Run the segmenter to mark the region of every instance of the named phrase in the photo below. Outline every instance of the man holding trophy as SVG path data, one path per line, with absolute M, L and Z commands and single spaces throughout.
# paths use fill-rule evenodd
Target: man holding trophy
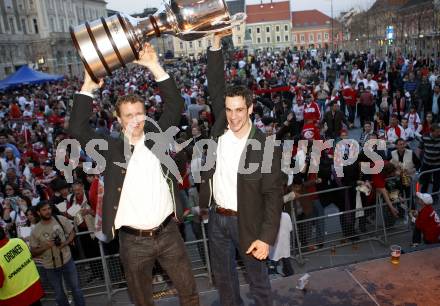
M 146 132 L 160 132 L 154 125 L 145 123 L 145 108 L 143 99 L 135 95 L 120 96 L 115 106 L 117 118 L 123 129 L 123 139 L 104 138 L 108 145 L 108 150 L 100 152 L 106 160 L 106 168 L 103 174 L 105 187 L 103 206 L 103 232 L 109 241 L 114 238 L 115 230 L 119 229 L 120 256 L 124 269 L 131 298 L 136 306 L 153 306 L 152 277 L 152 270 L 156 259 L 166 271 L 177 290 L 181 305 L 191 306 L 200 304 L 193 274 L 185 246 L 175 221 L 175 217 L 181 215 L 182 209 L 177 196 L 177 181 L 161 163 L 158 157 L 151 150 L 153 144 L 144 138 Z M 178 125 L 183 108 L 184 102 L 174 82 L 160 65 L 155 50 L 147 43 L 142 55 L 136 63 L 149 69 L 159 86 L 164 98 L 164 111 L 158 123 L 160 129 L 165 130 L 169 127 Z M 102 135 L 97 134 L 88 124 L 92 113 L 93 92 L 103 86 L 103 79 L 98 83 L 94 82 L 86 71 L 81 92 L 75 95 L 69 126 L 69 134 L 78 140 L 84 149 L 90 140 L 103 139 Z M 126 162 L 127 142 L 130 146 L 131 154 L 126 167 L 120 167 Z

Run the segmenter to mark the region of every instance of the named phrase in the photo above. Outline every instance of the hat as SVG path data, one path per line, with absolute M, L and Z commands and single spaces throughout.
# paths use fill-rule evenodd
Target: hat
M 433 200 L 431 195 L 427 193 L 423 193 L 417 192 L 416 195 L 422 202 L 423 200 L 423 203 L 429 205 L 433 204 Z

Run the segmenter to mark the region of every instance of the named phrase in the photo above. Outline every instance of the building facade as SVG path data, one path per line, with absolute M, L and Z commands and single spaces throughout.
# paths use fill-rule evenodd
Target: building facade
M 184 41 L 176 37 L 172 37 L 172 41 L 174 52 L 174 57 L 182 57 L 186 56 L 191 57 L 196 57 L 201 54 L 205 53 L 208 47 L 211 46 L 213 39 L 213 35 L 208 35 L 196 41 Z M 240 49 L 244 47 L 244 42 L 246 23 L 234 26 L 232 30 L 233 32 L 232 38 L 232 42 L 234 47 Z M 245 7 L 244 6 L 245 0 L 236 0 L 234 1 L 227 1 L 228 8 L 231 16 L 237 14 L 235 13 L 244 12 Z
M 292 28 L 290 8 L 290 1 L 263 3 L 263 0 L 260 4 L 250 5 L 246 5 L 246 12 L 247 16 L 246 25 L 247 47 L 251 53 L 252 52 L 258 50 L 270 50 L 274 51 L 281 50 L 291 46 L 292 42 Z
M 337 21 L 317 10 L 307 10 L 305 11 L 298 11 L 292 12 L 292 34 L 293 46 L 298 50 L 302 50 L 314 48 L 319 49 L 323 48 L 330 49 L 337 49 L 340 47 L 343 40 L 343 32 L 341 28 L 341 24 Z
M 349 28 L 351 39 L 348 47 L 353 50 L 360 50 L 373 52 L 379 56 L 383 56 L 389 52 L 401 52 L 407 55 L 420 56 L 426 56 L 437 55 L 440 45 L 440 0 L 377 0 L 371 8 L 354 16 L 353 21 Z M 387 28 L 393 27 L 392 39 L 388 39 L 387 34 Z
M 83 73 L 82 64 L 72 44 L 68 28 L 83 23 L 87 20 L 91 21 L 107 15 L 106 2 L 101 0 L 0 0 L 0 79 L 14 72 L 22 65 L 29 65 L 33 68 L 50 73 L 61 74 L 69 76 L 78 76 Z

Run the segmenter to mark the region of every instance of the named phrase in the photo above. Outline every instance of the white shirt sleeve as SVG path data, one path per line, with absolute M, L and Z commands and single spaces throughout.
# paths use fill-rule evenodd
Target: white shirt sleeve
M 165 74 L 163 77 L 157 79 L 156 82 L 161 82 L 166 80 L 170 78 L 169 74 Z
M 94 99 L 94 95 L 92 93 L 84 91 L 81 91 L 76 93 L 84 95 L 91 97 L 93 99 Z

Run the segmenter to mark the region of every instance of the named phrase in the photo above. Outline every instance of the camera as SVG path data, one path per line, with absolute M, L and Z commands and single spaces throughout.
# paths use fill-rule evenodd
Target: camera
M 57 247 L 61 246 L 62 242 L 60 237 L 59 236 L 58 234 L 57 236 L 55 236 L 53 240 L 56 247 L 57 245 Z

